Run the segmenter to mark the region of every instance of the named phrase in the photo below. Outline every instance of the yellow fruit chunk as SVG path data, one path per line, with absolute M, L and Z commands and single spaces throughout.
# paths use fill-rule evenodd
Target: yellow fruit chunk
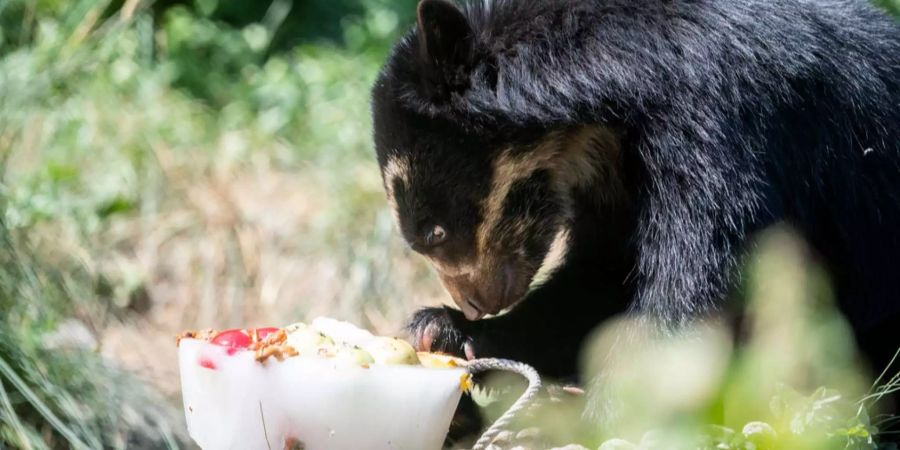
M 376 337 L 366 344 L 364 348 L 374 359 L 375 363 L 384 364 L 414 365 L 419 364 L 419 359 L 413 347 L 405 341 L 400 339 L 387 337 Z
M 297 327 L 294 331 L 287 334 L 286 344 L 292 347 L 302 356 L 333 356 L 336 352 L 335 344 L 332 339 L 308 327 Z
M 335 356 L 335 362 L 341 365 L 365 367 L 375 362 L 375 361 L 371 354 L 361 348 L 353 346 L 342 346 L 337 349 Z
M 421 364 L 425 367 L 432 368 L 455 368 L 463 366 L 465 364 L 465 360 L 447 354 L 423 352 L 418 352 L 417 355 Z
M 474 388 L 474 383 L 472 380 L 472 375 L 469 373 L 465 373 L 460 376 L 460 380 L 459 387 L 462 392 L 469 392 Z

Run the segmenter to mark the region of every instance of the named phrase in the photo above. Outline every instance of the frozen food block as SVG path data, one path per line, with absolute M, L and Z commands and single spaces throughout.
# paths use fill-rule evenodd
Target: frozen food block
M 465 370 L 459 367 L 430 368 L 419 365 L 347 364 L 339 358 L 290 357 L 278 362 L 274 357 L 258 363 L 252 351 L 242 351 L 201 340 L 186 338 L 178 345 L 184 407 L 190 436 L 205 450 L 270 450 L 292 449 L 319 450 L 402 450 L 419 450 L 440 449 L 461 394 L 461 387 L 466 379 Z M 349 330 L 351 335 L 336 339 L 355 345 L 368 343 L 373 337 L 339 326 L 338 335 Z

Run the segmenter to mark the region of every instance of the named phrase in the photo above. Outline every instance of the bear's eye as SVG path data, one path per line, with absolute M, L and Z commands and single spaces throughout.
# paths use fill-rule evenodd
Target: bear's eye
M 436 247 L 446 242 L 447 238 L 447 232 L 443 227 L 439 225 L 435 225 L 426 233 L 425 240 L 425 245 L 429 248 Z

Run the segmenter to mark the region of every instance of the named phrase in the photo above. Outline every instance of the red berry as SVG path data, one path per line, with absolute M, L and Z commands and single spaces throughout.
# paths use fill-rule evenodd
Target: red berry
M 278 331 L 280 330 L 278 328 L 270 327 L 265 327 L 263 328 L 257 328 L 256 331 L 259 342 L 260 341 L 264 340 L 269 335 Z
M 220 332 L 212 338 L 211 343 L 231 349 L 243 349 L 249 347 L 251 343 L 251 337 L 243 330 L 233 329 Z
M 202 356 L 198 362 L 200 366 L 209 369 L 214 370 L 217 368 L 212 360 Z

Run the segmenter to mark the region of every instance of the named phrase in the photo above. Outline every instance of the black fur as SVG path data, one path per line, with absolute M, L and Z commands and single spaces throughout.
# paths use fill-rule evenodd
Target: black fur
M 572 248 L 561 269 L 505 315 L 471 322 L 454 309 L 429 309 L 416 315 L 410 326 L 420 342 L 428 330 L 432 348 L 464 353 L 466 343 L 476 356 L 501 356 L 527 361 L 558 377 L 573 374 L 579 345 L 587 332 L 610 316 L 627 311 L 652 317 L 670 328 L 719 310 L 737 280 L 735 270 L 753 232 L 777 222 L 787 222 L 804 234 L 832 274 L 840 302 L 873 364 L 884 364 L 900 344 L 900 185 L 900 25 L 864 0 L 580 0 L 558 1 L 498 0 L 473 1 L 460 10 L 441 0 L 425 0 L 420 7 L 420 24 L 395 47 L 372 93 L 376 148 L 382 168 L 393 155 L 410 157 L 414 179 L 398 201 L 402 230 L 411 243 L 417 239 L 417 223 L 450 222 L 459 239 L 458 253 L 470 247 L 472 230 L 481 218 L 477 205 L 489 192 L 492 160 L 510 143 L 526 152 L 549 132 L 581 125 L 602 125 L 618 131 L 622 146 L 621 177 L 625 186 L 624 202 L 596 202 L 597 186 L 572 190 Z M 547 252 L 547 225 L 516 242 L 535 241 L 532 252 Z M 524 210 L 547 204 L 550 212 L 558 209 L 560 199 L 527 197 Z

